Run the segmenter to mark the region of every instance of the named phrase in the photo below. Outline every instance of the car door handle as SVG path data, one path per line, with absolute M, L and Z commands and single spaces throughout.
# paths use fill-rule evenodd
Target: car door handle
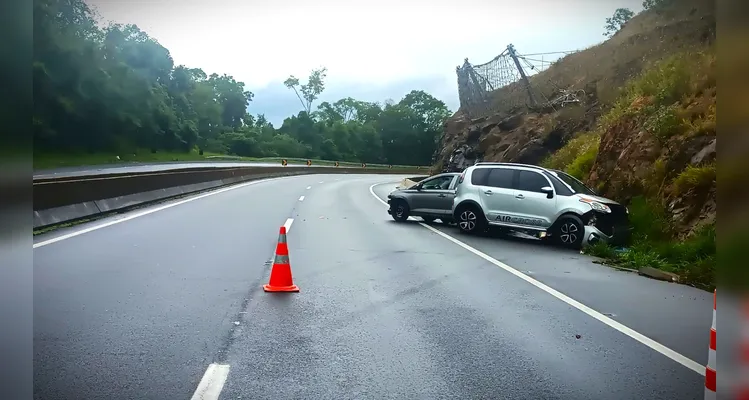
M 438 194 L 438 197 L 446 197 L 446 194 Z
M 491 195 L 494 193 L 490 190 L 487 190 L 483 192 L 487 195 Z
M 518 199 L 524 199 L 524 195 L 522 194 L 517 194 L 515 197 Z

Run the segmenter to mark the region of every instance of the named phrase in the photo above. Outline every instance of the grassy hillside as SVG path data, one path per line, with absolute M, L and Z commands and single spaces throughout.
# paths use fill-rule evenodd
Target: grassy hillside
M 714 1 L 704 0 L 669 0 L 661 7 L 640 13 L 625 24 L 620 31 L 604 42 L 568 55 L 558 60 L 547 69 L 531 77 L 531 84 L 536 92 L 549 99 L 555 97 L 559 88 L 585 91 L 588 98 L 584 101 L 589 107 L 597 103 L 605 110 L 617 99 L 619 88 L 654 62 L 675 53 L 700 49 L 705 43 L 713 40 L 715 33 L 716 6 Z M 515 111 L 513 106 L 526 103 L 527 96 L 522 84 L 519 82 L 492 92 L 493 106 L 497 114 L 507 114 Z
M 628 204 L 635 234 L 633 245 L 629 251 L 620 253 L 603 246 L 596 246 L 589 251 L 618 263 L 634 267 L 650 266 L 678 273 L 689 283 L 706 288 L 714 288 L 716 256 L 715 244 L 716 198 L 716 147 L 717 139 L 716 124 L 717 102 L 715 49 L 710 47 L 700 51 L 689 51 L 671 56 L 647 70 L 627 84 L 609 111 L 600 118 L 594 130 L 580 133 L 545 161 L 544 165 L 562 169 L 582 179 L 605 195 Z

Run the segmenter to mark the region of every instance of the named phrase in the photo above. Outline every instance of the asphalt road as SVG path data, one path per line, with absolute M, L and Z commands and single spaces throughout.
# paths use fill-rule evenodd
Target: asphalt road
M 198 167 L 203 168 L 225 168 L 251 166 L 256 167 L 278 167 L 280 163 L 255 162 L 207 161 L 197 161 L 193 162 L 171 162 L 149 163 L 126 163 L 85 166 L 65 167 L 43 170 L 34 171 L 34 179 L 47 178 L 55 178 L 111 174 L 122 173 L 140 173 L 157 172 L 178 169 L 194 168 Z M 293 163 L 289 163 L 288 166 L 305 166 L 305 164 Z M 328 165 L 316 165 L 313 161 L 312 167 L 330 166 Z
M 399 177 L 355 175 L 320 175 L 292 177 L 251 184 L 76 235 L 83 229 L 116 220 L 105 220 L 37 237 L 34 253 L 34 396 L 39 399 L 190 399 L 209 368 L 208 382 L 221 382 L 206 399 L 443 399 L 447 398 L 538 399 L 699 399 L 704 395 L 704 376 L 687 367 L 706 363 L 713 295 L 692 288 L 660 282 L 604 267 L 577 253 L 517 239 L 466 236 L 436 223 L 434 229 L 456 239 L 448 239 L 416 222 L 394 223 L 373 193 L 383 197 L 390 189 Z M 288 242 L 294 279 L 302 292 L 291 294 L 263 293 L 280 225 L 290 224 Z M 688 361 L 680 363 L 664 355 L 667 347 Z M 639 334 L 659 342 L 648 348 Z

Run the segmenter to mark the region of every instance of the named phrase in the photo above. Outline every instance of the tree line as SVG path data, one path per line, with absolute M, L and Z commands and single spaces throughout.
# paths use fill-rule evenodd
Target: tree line
M 429 164 L 444 122 L 452 114 L 443 102 L 420 90 L 414 90 L 397 102 L 366 102 L 348 98 L 313 105 L 325 88 L 326 68 L 312 71 L 305 85 L 292 75 L 284 83 L 301 102 L 302 111 L 284 120 L 277 129 L 262 115 L 249 115 L 247 108 L 255 95 L 230 75 L 208 74 L 200 69 L 175 64 L 168 50 L 134 24 L 111 24 L 101 27 L 97 24 L 95 11 L 81 0 L 34 0 L 34 37 L 33 72 L 34 110 L 34 152 L 76 153 L 80 152 L 189 151 L 193 150 L 256 157 L 298 157 L 359 162 L 422 165 Z

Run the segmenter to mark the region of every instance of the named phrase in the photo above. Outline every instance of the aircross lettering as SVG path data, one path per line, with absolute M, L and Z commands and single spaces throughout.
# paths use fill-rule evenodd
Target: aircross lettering
M 495 221 L 497 221 L 522 225 L 526 225 L 543 226 L 544 222 L 539 219 L 535 219 L 518 217 L 514 217 L 507 215 L 498 215 Z

